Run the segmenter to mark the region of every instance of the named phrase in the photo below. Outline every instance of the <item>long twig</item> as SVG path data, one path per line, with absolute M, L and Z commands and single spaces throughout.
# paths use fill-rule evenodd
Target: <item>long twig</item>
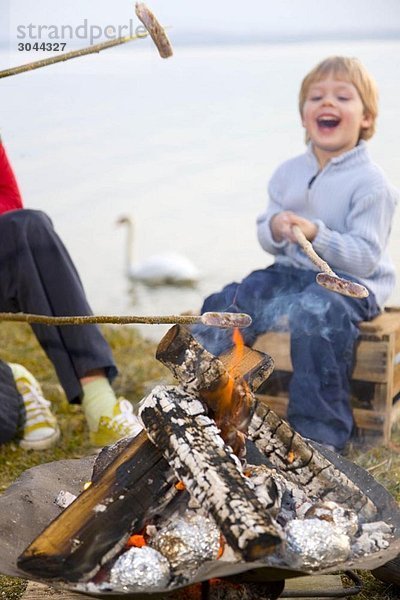
M 2 312 L 0 315 L 0 321 L 8 321 L 32 323 L 54 326 L 96 324 L 104 323 L 113 324 L 191 324 L 201 323 L 205 325 L 223 328 L 246 327 L 251 324 L 251 319 L 249 315 L 241 313 L 223 313 L 210 312 L 199 315 L 174 315 L 152 316 L 130 316 L 98 315 L 76 316 L 64 316 L 58 317 L 25 313 L 16 313 Z
M 172 47 L 166 34 L 164 29 L 160 24 L 155 16 L 147 7 L 144 3 L 137 3 L 135 8 L 137 16 L 147 30 L 132 36 L 125 36 L 121 37 L 84 48 L 55 56 L 16 67 L 0 71 L 0 78 L 4 78 L 50 65 L 87 55 L 100 52 L 103 50 L 123 44 L 150 35 L 158 50 L 161 58 L 167 58 L 173 55 Z
M 147 37 L 148 33 L 144 31 L 139 35 L 127 36 L 121 37 L 84 48 L 50 57 L 42 60 L 36 61 L 8 69 L 0 71 L 0 78 L 4 78 L 43 67 L 83 56 L 94 53 L 98 53 L 103 50 L 129 42 L 141 38 Z

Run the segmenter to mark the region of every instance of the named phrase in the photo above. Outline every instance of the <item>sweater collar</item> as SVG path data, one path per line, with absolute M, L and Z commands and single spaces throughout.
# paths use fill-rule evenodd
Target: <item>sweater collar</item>
M 360 140 L 357 146 L 346 152 L 329 160 L 328 164 L 324 167 L 325 169 L 330 165 L 342 165 L 347 168 L 364 162 L 368 160 L 368 151 L 366 142 L 364 140 Z M 315 155 L 312 146 L 312 142 L 309 142 L 307 146 L 307 154 L 308 156 L 319 169 L 318 161 Z

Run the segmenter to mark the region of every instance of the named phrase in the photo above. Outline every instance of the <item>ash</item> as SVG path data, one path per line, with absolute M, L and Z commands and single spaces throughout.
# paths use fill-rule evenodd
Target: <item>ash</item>
M 275 563 L 311 572 L 330 567 L 358 556 L 365 556 L 387 548 L 393 536 L 392 527 L 381 521 L 366 523 L 360 523 L 357 514 L 350 508 L 334 502 L 308 498 L 300 487 L 288 481 L 275 469 L 261 465 L 248 467 L 249 477 L 259 498 L 272 513 L 277 522 L 283 527 L 285 540 Z
M 365 556 L 389 547 L 393 529 L 384 522 L 360 523 L 357 514 L 349 508 L 334 502 L 308 498 L 300 487 L 286 480 L 276 469 L 261 465 L 246 465 L 246 473 L 259 499 L 284 532 L 284 542 L 278 552 L 264 560 L 270 565 L 285 566 L 308 572 L 313 572 L 336 565 L 360 556 Z M 140 584 L 140 589 L 153 590 L 160 589 L 163 585 L 171 589 L 188 584 L 194 579 L 199 568 L 209 561 L 214 561 L 218 558 L 224 562 L 240 563 L 242 559 L 224 541 L 216 524 L 188 495 L 184 494 L 185 502 L 156 521 L 147 525 L 145 533 L 146 545 L 142 548 L 132 548 L 122 553 L 111 568 L 107 582 L 99 584 L 98 591 L 131 591 Z M 262 596 L 260 586 L 239 586 L 241 590 L 222 584 L 213 586 L 212 595 L 213 600 L 235 600 L 236 590 L 241 600 L 252 600 Z M 79 590 L 92 591 L 94 583 L 80 585 Z M 151 563 L 151 569 L 144 578 L 142 569 Z

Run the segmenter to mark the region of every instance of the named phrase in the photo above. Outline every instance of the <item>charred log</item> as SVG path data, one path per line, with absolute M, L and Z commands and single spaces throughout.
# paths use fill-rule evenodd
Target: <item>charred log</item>
M 350 507 L 354 510 L 358 511 L 363 518 L 370 519 L 377 513 L 376 507 L 364 492 L 328 460 L 317 451 L 296 432 L 288 424 L 265 405 L 255 400 L 253 416 L 248 429 L 248 436 L 275 467 L 279 469 L 288 480 L 302 486 L 305 492 L 313 499 L 332 500 Z
M 186 328 L 176 325 L 169 330 L 159 344 L 156 355 L 157 359 L 169 368 L 178 381 L 187 392 L 196 395 L 205 402 L 210 410 L 210 415 L 216 422 L 221 431 L 221 436 L 233 449 L 236 454 L 241 455 L 244 451 L 244 435 L 252 415 L 253 398 L 251 394 L 249 384 L 258 387 L 267 379 L 273 370 L 273 360 L 267 355 L 245 348 L 242 356 L 234 362 L 235 358 L 232 352 L 224 356 L 221 360 L 210 353 L 200 344 L 195 339 Z M 248 385 L 242 376 L 246 374 L 250 380 Z
M 244 476 L 237 459 L 229 447 L 225 445 L 214 422 L 207 417 L 201 403 L 194 397 L 189 395 L 178 388 L 159 386 L 146 399 L 141 410 L 141 416 L 149 436 L 184 483 L 192 496 L 211 514 L 224 535 L 229 545 L 239 552 L 244 560 L 255 560 L 272 552 L 281 542 L 281 533 L 257 498 L 249 483 Z
M 36 576 L 74 581 L 92 576 L 104 563 L 120 550 L 132 530 L 140 530 L 155 509 L 159 509 L 160 499 L 164 499 L 167 492 L 171 493 L 175 479 L 173 472 L 158 450 L 148 439 L 146 433 L 142 432 L 130 442 L 97 479 L 37 537 L 18 559 L 18 566 L 25 571 Z
M 133 529 L 140 529 L 143 522 L 159 507 L 160 499 L 173 493 L 174 489 L 172 484 L 175 480 L 168 464 L 144 433 L 128 443 L 124 439 L 116 448 L 117 454 L 110 463 L 110 451 L 101 458 L 94 472 L 92 485 L 84 492 L 35 539 L 19 558 L 19 565 L 23 570 L 36 576 L 74 581 L 90 577 L 105 562 L 118 551 Z M 195 391 L 199 383 L 208 391 L 222 378 L 226 383 L 229 377 L 223 364 L 199 346 L 196 341 L 196 353 L 203 351 L 200 372 L 200 376 L 186 367 L 188 387 L 192 378 Z M 251 365 L 252 377 L 257 377 L 257 370 L 265 373 L 265 361 L 258 358 Z M 179 366 L 187 350 L 179 339 L 179 357 L 173 359 Z M 166 336 L 173 340 L 177 332 L 185 335 L 185 328 L 173 327 Z M 142 493 L 145 485 L 146 493 Z M 230 443 L 234 443 L 231 436 Z

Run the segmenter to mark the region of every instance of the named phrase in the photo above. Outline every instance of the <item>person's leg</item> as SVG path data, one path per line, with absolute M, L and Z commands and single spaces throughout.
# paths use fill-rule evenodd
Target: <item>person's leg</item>
M 25 418 L 24 404 L 16 386 L 12 371 L 7 363 L 0 361 L 0 403 L 1 407 L 0 426 L 0 444 L 9 442 L 15 438 L 22 429 Z
M 351 435 L 353 427 L 353 418 L 350 403 L 350 378 L 354 360 L 355 343 L 359 333 L 357 323 L 375 317 L 379 311 L 373 295 L 363 300 L 356 300 L 329 291 L 312 282 L 304 291 L 289 313 L 291 336 L 291 356 L 293 367 L 293 375 L 290 383 L 289 396 L 288 419 L 292 426 L 302 435 L 322 443 L 334 446 L 339 450 L 343 448 Z
M 2 310 L 19 311 L 53 316 L 78 315 L 86 315 L 91 313 L 79 276 L 65 247 L 53 228 L 50 220 L 43 212 L 31 210 L 20 210 L 7 213 L 0 217 L 0 266 L 1 270 L 0 287 L 0 306 Z M 69 401 L 75 401 L 82 396 L 81 378 L 101 368 L 111 380 L 117 373 L 110 349 L 96 325 L 54 327 L 43 325 L 33 325 L 32 327 L 40 343 L 52 362 Z
M 282 316 L 289 312 L 291 304 L 296 301 L 297 294 L 304 286 L 306 281 L 315 276 L 312 272 L 303 271 L 275 264 L 265 269 L 252 272 L 240 283 L 232 283 L 224 287 L 220 292 L 210 295 L 204 302 L 200 312 L 243 312 L 249 314 L 252 318 L 252 325 L 241 330 L 245 344 L 251 347 L 259 334 L 279 326 L 279 322 Z M 227 350 L 233 345 L 232 336 L 232 330 L 212 328 L 201 325 L 197 325 L 192 328 L 192 333 L 204 347 L 217 356 Z
M 54 230 L 50 219 L 43 212 L 32 210 L 18 210 L 0 216 L 0 310 L 25 312 L 53 316 L 86 315 L 91 313 L 78 273 L 64 245 Z M 120 408 L 109 382 L 114 378 L 117 372 L 110 348 L 96 325 L 53 327 L 49 326 L 33 325 L 33 329 L 40 343 L 54 366 L 60 381 L 70 402 L 81 401 L 91 432 L 96 431 L 101 417 L 113 420 L 116 410 L 120 418 Z

